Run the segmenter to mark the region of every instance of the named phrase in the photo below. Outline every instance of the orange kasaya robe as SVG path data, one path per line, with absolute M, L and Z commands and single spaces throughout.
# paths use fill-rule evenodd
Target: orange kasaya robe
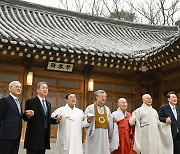
M 134 138 L 133 140 L 134 132 L 134 127 L 130 126 L 129 123 L 129 119 L 131 116 L 132 115 L 128 112 L 126 112 L 126 117 L 123 119 L 117 122 L 119 134 L 119 145 L 120 145 L 118 149 L 112 152 L 111 154 L 135 154 L 137 153 L 133 150 L 133 146 Z

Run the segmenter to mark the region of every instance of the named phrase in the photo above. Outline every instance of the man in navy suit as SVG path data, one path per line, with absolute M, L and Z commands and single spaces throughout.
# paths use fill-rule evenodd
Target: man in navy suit
M 27 125 L 25 138 L 24 147 L 26 148 L 27 152 L 27 154 L 45 154 L 46 149 L 50 149 L 50 125 L 51 123 L 56 123 L 56 120 L 55 118 L 54 120 L 55 122 L 52 122 L 51 115 L 51 105 L 46 99 L 46 97 L 48 93 L 48 86 L 46 82 L 39 82 L 37 85 L 37 96 L 36 96 L 33 98 L 27 100 L 25 106 L 25 113 L 23 114 L 23 118 L 26 122 L 27 120 Z
M 18 154 L 20 139 L 21 135 L 22 123 L 22 119 L 21 115 L 22 111 L 21 104 L 18 99 L 18 97 L 21 93 L 22 91 L 22 87 L 20 82 L 18 81 L 12 81 L 9 85 L 9 91 L 10 91 L 9 95 L 8 95 L 4 97 L 0 100 L 0 154 Z
M 179 135 L 180 131 L 180 111 L 178 107 L 176 107 L 177 101 L 178 100 L 176 95 L 175 92 L 172 91 L 167 94 L 168 104 L 162 105 L 159 110 L 159 117 L 160 121 L 165 123 L 167 124 L 171 124 L 171 130 L 173 139 L 174 149 L 174 154 L 180 154 L 180 133 Z

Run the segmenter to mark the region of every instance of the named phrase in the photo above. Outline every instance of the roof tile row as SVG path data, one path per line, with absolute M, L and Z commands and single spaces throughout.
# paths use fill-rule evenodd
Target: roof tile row
M 113 20 L 112 21 L 102 18 L 97 18 L 86 15 L 76 13 L 69 15 L 71 12 L 64 12 L 68 14 L 56 13 L 57 9 L 53 9 L 48 12 L 46 7 L 42 7 L 39 11 L 35 6 L 31 5 L 26 2 L 16 3 L 16 4 L 1 0 L 0 5 L 0 37 L 3 42 L 8 42 L 4 40 L 7 40 L 12 43 L 18 43 L 21 45 L 27 45 L 32 48 L 35 47 L 40 48 L 51 49 L 56 51 L 61 50 L 65 50 L 71 53 L 75 52 L 79 54 L 82 53 L 86 55 L 88 54 L 109 57 L 109 56 L 114 57 L 130 59 L 138 59 L 144 57 L 150 56 L 155 53 L 159 52 L 171 44 L 179 38 L 179 34 L 178 29 L 174 27 L 165 29 L 165 27 L 159 28 L 161 26 L 157 26 L 157 29 L 152 29 L 152 27 L 148 29 L 146 25 L 140 25 L 139 28 L 132 23 L 119 22 L 115 24 Z M 92 20 L 95 18 L 97 20 Z

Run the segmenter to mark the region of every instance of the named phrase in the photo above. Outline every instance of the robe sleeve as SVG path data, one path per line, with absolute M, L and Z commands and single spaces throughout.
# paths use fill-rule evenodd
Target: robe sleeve
M 162 143 L 162 146 L 163 154 L 173 154 L 173 141 L 171 131 L 171 126 L 166 124 L 162 122 L 159 122 L 159 127 L 160 139 L 160 143 Z
M 86 134 L 90 137 L 92 137 L 94 135 L 95 125 L 95 118 L 89 123 L 90 124 L 85 126 Z M 91 105 L 87 107 L 85 111 L 84 116 L 86 119 L 88 116 L 88 114 L 94 114 L 93 108 L 95 107 L 92 105 Z
M 85 117 L 83 113 L 83 115 L 82 118 L 83 116 L 82 121 L 82 127 L 89 127 L 90 125 L 90 124 L 87 120 L 88 117 L 87 116 Z
M 88 106 L 85 111 L 84 114 L 84 120 L 87 121 L 88 116 L 93 114 L 94 115 L 92 108 L 92 106 Z M 85 127 L 90 127 L 91 123 L 93 123 L 93 119 L 89 124 L 84 126 Z
M 57 115 L 61 114 L 61 108 L 59 108 L 55 110 L 51 115 L 51 117 L 55 119 Z
M 117 150 L 119 146 L 119 136 L 118 127 L 117 123 L 114 123 L 114 127 L 113 131 L 112 138 L 110 145 L 110 148 L 111 152 Z
M 130 125 L 133 126 L 134 124 L 132 122 L 133 119 L 136 118 L 135 131 L 134 143 L 133 150 L 136 151 L 137 154 L 140 154 L 141 150 L 141 142 L 142 134 L 140 124 L 140 109 L 135 110 L 132 114 L 132 116 L 129 121 Z
M 113 117 L 109 108 L 108 107 L 106 108 L 107 112 L 108 124 L 109 129 L 108 127 L 109 137 L 111 138 L 113 134 L 113 125 L 114 127 Z

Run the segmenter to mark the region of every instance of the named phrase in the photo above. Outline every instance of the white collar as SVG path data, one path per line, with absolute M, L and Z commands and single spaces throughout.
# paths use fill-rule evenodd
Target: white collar
M 42 99 L 44 101 L 46 100 L 44 99 L 37 95 L 37 96 L 42 103 Z
M 122 114 L 125 113 L 126 115 L 126 111 L 124 112 L 118 107 L 117 111 L 121 112 Z
M 75 109 L 76 108 L 74 104 L 74 108 L 72 109 L 67 103 L 65 106 L 70 109 L 73 110 Z
M 173 107 L 173 105 L 169 103 L 169 104 L 172 110 L 174 107 L 176 106 L 174 105 Z
M 10 94 L 13 98 L 14 100 L 18 99 L 17 100 L 19 99 L 11 93 Z
M 122 118 L 123 120 L 126 115 L 126 112 L 125 115 L 123 113 L 121 109 L 119 108 L 118 107 L 117 111 L 113 112 L 112 114 L 116 119 L 118 121 L 122 120 Z
M 143 107 L 152 108 L 152 105 L 148 106 L 147 104 L 143 103 L 142 105 Z

